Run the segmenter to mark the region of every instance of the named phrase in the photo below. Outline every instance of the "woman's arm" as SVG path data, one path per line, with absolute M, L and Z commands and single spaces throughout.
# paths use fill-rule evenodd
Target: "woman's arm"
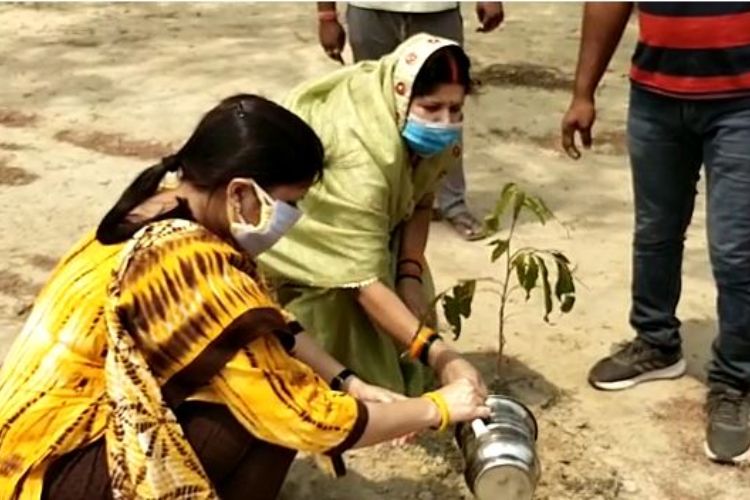
M 403 299 L 382 283 L 378 281 L 359 289 L 358 300 L 370 318 L 393 337 L 401 346 L 409 346 L 412 338 L 419 327 L 420 321 L 426 318 L 416 317 L 425 313 L 425 311 L 415 311 L 406 304 Z M 422 198 L 415 208 L 411 218 L 406 221 L 402 231 L 399 256 L 399 263 L 397 263 L 397 279 L 401 278 L 407 285 L 417 284 L 421 294 L 421 281 L 424 264 L 424 253 L 428 237 L 431 209 L 435 197 L 432 193 Z
M 415 316 L 430 326 L 434 326 L 436 322 L 434 310 L 424 292 L 422 284 L 423 271 L 426 266 L 424 254 L 428 236 L 434 195 L 430 194 L 424 197 L 416 207 L 411 218 L 405 222 L 401 235 L 400 250 L 398 258 L 395 288 L 398 296 Z
M 401 436 L 449 422 L 460 422 L 489 415 L 489 410 L 475 385 L 465 380 L 461 380 L 436 391 L 446 411 L 442 412 L 433 399 L 413 398 L 386 403 L 363 402 L 337 391 L 332 391 L 305 365 L 291 360 L 276 338 L 258 338 L 231 359 L 220 373 L 206 386 L 193 395 L 194 399 L 226 404 L 246 429 L 260 439 L 302 451 L 340 453 L 353 446 L 365 446 L 394 439 Z
M 420 326 L 420 321 L 407 307 L 397 294 L 381 281 L 376 281 L 371 284 L 358 289 L 357 296 L 359 304 L 363 307 L 369 318 L 398 342 L 398 344 L 406 348 L 410 345 L 412 338 Z
M 340 363 L 327 352 L 306 332 L 301 332 L 295 336 L 295 345 L 291 353 L 296 358 L 311 367 L 313 371 L 330 384 L 334 378 L 340 375 L 346 367 Z M 388 402 L 406 399 L 405 397 L 384 388 L 369 384 L 362 380 L 351 371 L 349 376 L 339 381 L 341 385 L 338 389 L 351 395 L 363 401 L 376 402 Z
M 318 345 L 316 341 L 306 332 L 301 332 L 295 336 L 295 344 L 291 354 L 298 359 L 312 368 L 315 373 L 316 373 L 326 381 L 329 382 L 342 371 L 345 367 Z M 345 391 L 351 377 L 344 382 L 343 388 Z
M 397 295 L 388 287 L 379 280 L 358 290 L 358 300 L 369 317 L 373 321 L 406 349 L 410 344 L 414 335 L 419 328 L 420 322 Z M 463 378 L 471 380 L 485 396 L 487 391 L 480 373 L 456 352 L 441 340 L 437 340 L 433 343 L 428 352 L 428 365 L 435 369 L 444 384 Z
M 357 294 L 359 302 L 371 320 L 388 333 L 401 345 L 407 349 L 422 320 L 427 319 L 429 305 L 423 295 L 421 282 L 406 277 L 402 284 L 403 294 L 398 294 L 379 281 L 360 289 Z M 415 209 L 413 216 L 406 222 L 402 236 L 400 258 L 409 260 L 401 266 L 405 274 L 421 277 L 434 195 L 430 194 L 424 197 Z M 470 380 L 486 395 L 486 389 L 480 373 L 445 343 L 438 339 L 430 346 L 427 362 L 440 376 L 444 384 L 463 378 Z M 308 365 L 328 383 L 345 368 L 316 343 L 309 334 L 303 332 L 297 335 L 293 355 Z M 342 390 L 364 401 L 393 401 L 404 398 L 392 392 L 366 383 L 357 377 L 347 377 L 342 386 Z M 412 261 L 420 263 L 415 265 Z
M 368 424 L 359 440 L 353 446 L 361 447 L 395 439 L 406 434 L 417 432 L 429 428 L 445 427 L 450 423 L 470 421 L 476 418 L 488 418 L 491 410 L 485 404 L 484 396 L 480 394 L 476 386 L 466 380 L 460 380 L 443 387 L 432 394 L 436 397 L 431 400 L 425 397 L 416 398 L 390 403 L 367 403 L 369 417 Z M 440 400 L 445 413 L 442 412 L 435 400 Z
M 424 197 L 416 207 L 413 215 L 405 224 L 402 235 L 397 274 L 396 293 L 379 280 L 358 290 L 356 297 L 370 319 L 405 348 L 409 347 L 421 323 L 429 324 L 434 321 L 431 309 L 424 295 L 421 281 L 424 262 L 424 255 L 428 234 L 434 195 L 430 194 Z M 487 390 L 480 373 L 457 353 L 441 340 L 437 340 L 429 347 L 427 362 L 440 376 L 442 383 L 446 384 L 464 378 L 476 384 L 482 394 L 486 395 Z
M 359 439 L 351 448 L 357 448 L 364 447 L 396 439 L 402 436 L 415 433 L 430 428 L 437 428 L 441 422 L 440 412 L 433 402 L 425 398 L 409 398 L 405 400 L 393 403 L 365 403 L 369 414 L 368 423 Z
M 399 258 L 399 263 L 404 263 L 404 268 L 411 267 L 412 271 L 417 270 L 421 273 L 421 268 L 417 269 L 415 264 L 409 265 L 409 262 L 414 261 L 419 262 L 423 267 L 424 259 L 424 254 L 428 238 L 432 207 L 434 200 L 434 194 L 429 194 L 424 196 L 416 206 L 412 215 L 405 223 L 402 231 Z

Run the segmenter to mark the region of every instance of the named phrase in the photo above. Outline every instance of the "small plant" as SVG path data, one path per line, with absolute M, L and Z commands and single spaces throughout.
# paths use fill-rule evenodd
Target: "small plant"
M 500 277 L 462 280 L 436 297 L 435 303 L 440 302 L 446 319 L 453 331 L 455 340 L 461 335 L 462 319 L 470 317 L 472 304 L 478 281 L 485 281 L 499 286 L 498 322 L 498 346 L 496 370 L 496 378 L 500 377 L 506 340 L 505 331 L 508 300 L 515 291 L 523 290 L 527 302 L 535 289 L 541 288 L 544 310 L 543 320 L 547 323 L 556 303 L 561 313 L 569 313 L 575 305 L 575 286 L 570 260 L 561 251 L 531 247 L 514 248 L 513 240 L 519 218 L 524 211 L 531 213 L 544 225 L 555 217 L 540 197 L 527 194 L 514 183 L 508 183 L 503 188 L 494 209 L 485 219 L 486 227 L 495 234 L 499 232 L 503 221 L 510 211 L 508 231 L 504 238 L 497 238 L 488 243 L 491 248 L 490 259 L 492 263 L 501 262 Z M 517 283 L 512 285 L 514 273 Z

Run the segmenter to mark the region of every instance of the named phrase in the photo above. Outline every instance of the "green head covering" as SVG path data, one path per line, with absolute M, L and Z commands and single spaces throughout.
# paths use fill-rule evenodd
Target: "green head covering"
M 326 152 L 326 164 L 323 180 L 312 188 L 300 205 L 305 215 L 289 234 L 259 259 L 264 268 L 297 283 L 326 288 L 364 286 L 377 279 L 388 279 L 390 267 L 390 237 L 396 226 L 412 214 L 416 202 L 433 190 L 440 176 L 460 155 L 459 147 L 419 162 L 418 167 L 412 167 L 401 131 L 405 123 L 414 82 L 424 62 L 436 51 L 447 46 L 458 46 L 456 42 L 420 33 L 407 40 L 392 53 L 376 61 L 365 61 L 300 86 L 289 95 L 284 104 L 308 123 L 321 138 Z

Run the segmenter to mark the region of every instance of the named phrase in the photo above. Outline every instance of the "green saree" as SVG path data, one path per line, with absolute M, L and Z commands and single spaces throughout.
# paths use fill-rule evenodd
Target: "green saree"
M 380 280 L 393 289 L 401 223 L 410 217 L 417 202 L 433 191 L 440 177 L 458 156 L 457 149 L 422 161 L 414 167 L 400 132 L 405 123 L 413 82 L 424 61 L 437 50 L 455 42 L 423 34 L 411 38 L 379 61 L 365 61 L 303 85 L 294 90 L 285 102 L 286 106 L 310 124 L 322 140 L 326 153 L 326 166 L 323 180 L 311 189 L 300 205 L 305 215 L 288 235 L 259 259 L 271 282 L 276 285 L 280 301 L 331 354 L 366 380 L 402 393 L 419 394 L 429 385 L 431 374 L 417 363 L 399 358 L 401 350 L 388 335 L 378 330 L 358 303 L 354 290 Z M 429 273 L 425 271 L 425 293 L 434 296 Z

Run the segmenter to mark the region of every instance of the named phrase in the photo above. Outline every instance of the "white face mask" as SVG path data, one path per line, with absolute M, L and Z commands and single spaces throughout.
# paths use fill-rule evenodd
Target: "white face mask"
M 243 219 L 241 214 L 237 214 L 241 222 L 231 222 L 230 231 L 238 245 L 249 254 L 254 257 L 269 249 L 283 237 L 295 224 L 301 218 L 302 212 L 283 201 L 275 200 L 251 179 L 251 184 L 255 192 L 260 205 L 260 217 L 257 225 L 250 224 Z

